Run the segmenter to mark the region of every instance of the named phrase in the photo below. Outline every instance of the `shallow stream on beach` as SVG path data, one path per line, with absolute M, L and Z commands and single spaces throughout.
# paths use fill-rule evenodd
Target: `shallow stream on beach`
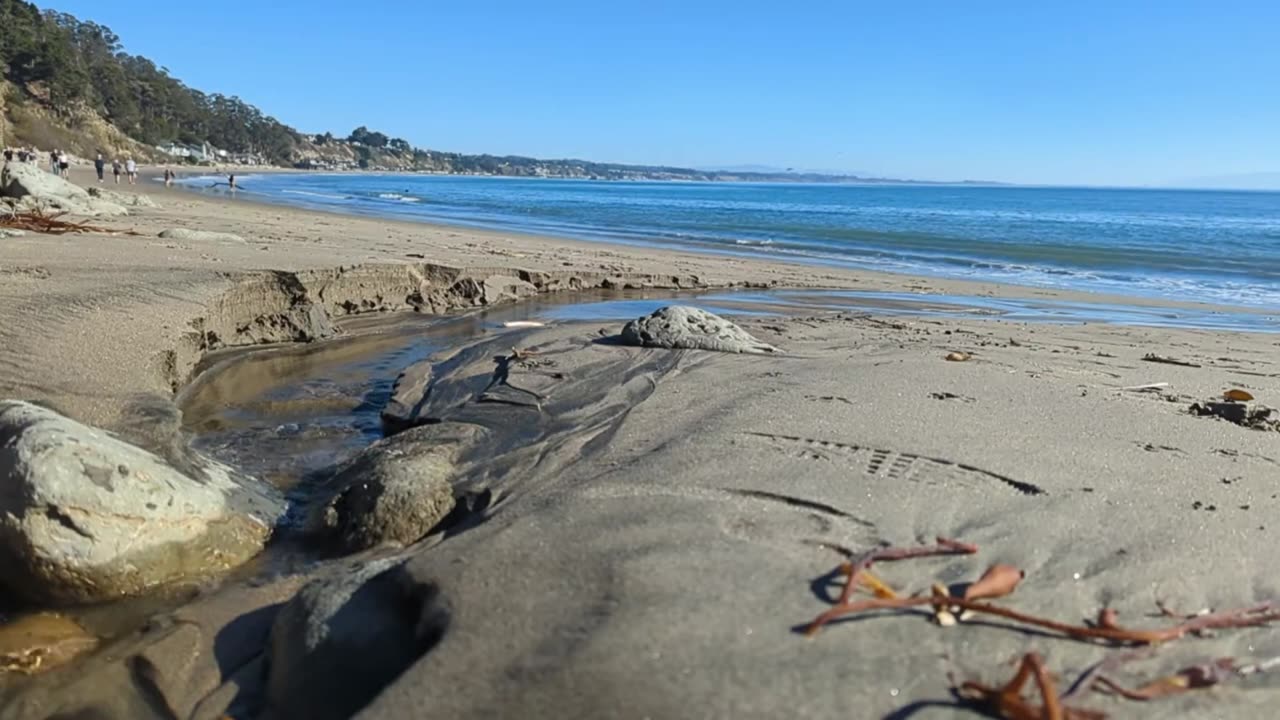
M 1280 316 L 1248 312 L 1227 312 L 1075 301 L 809 289 L 700 292 L 642 291 L 597 291 L 540 297 L 517 304 L 444 317 L 401 314 L 358 317 L 344 323 L 349 336 L 312 345 L 228 351 L 208 359 L 205 373 L 179 397 L 187 428 L 194 435 L 196 448 L 247 472 L 267 479 L 301 499 L 306 496 L 307 477 L 324 472 L 383 436 L 379 414 L 401 369 L 432 355 L 505 330 L 504 323 L 515 321 L 608 323 L 608 332 L 619 331 L 621 323 L 677 301 L 727 315 L 802 315 L 834 311 L 873 313 L 877 315 L 1067 323 L 1103 322 L 1136 325 L 1280 333 Z

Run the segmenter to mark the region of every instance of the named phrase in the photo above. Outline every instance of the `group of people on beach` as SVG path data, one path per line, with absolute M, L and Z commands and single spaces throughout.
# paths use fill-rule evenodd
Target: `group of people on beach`
M 120 184 L 122 174 L 126 176 L 130 185 L 136 184 L 137 178 L 137 162 L 131 157 L 127 157 L 123 162 L 118 158 L 112 160 L 111 165 L 115 184 Z M 95 159 L 94 164 L 98 182 L 103 183 L 105 179 L 106 161 L 100 152 Z
M 15 161 L 25 163 L 36 163 L 38 154 L 34 148 L 18 148 L 6 147 L 3 151 L 3 157 L 5 162 L 11 162 Z
M 115 184 L 120 184 L 123 176 L 130 185 L 136 185 L 138 176 L 138 165 L 132 156 L 126 156 L 122 159 L 118 157 L 110 161 L 110 167 Z M 3 152 L 4 163 L 15 162 L 36 164 L 42 153 L 34 148 L 22 148 L 4 147 Z M 63 178 L 68 178 L 71 164 L 71 159 L 65 151 L 54 149 L 48 155 L 50 172 Z M 98 153 L 93 161 L 98 183 L 104 184 L 108 162 L 103 153 Z M 163 172 L 163 180 L 166 187 L 171 187 L 177 178 L 177 173 L 166 167 Z M 228 185 L 233 190 L 237 188 L 234 174 L 228 177 Z
M 137 184 L 138 165 L 130 155 L 123 159 L 117 158 L 111 161 L 114 182 L 120 185 L 122 177 L 126 178 L 129 184 Z M 71 165 L 71 158 L 65 150 L 54 149 L 47 154 L 50 172 L 63 178 L 68 178 Z M 18 148 L 6 147 L 3 151 L 3 158 L 5 162 L 37 163 L 42 153 L 33 148 Z M 98 153 L 94 161 L 94 165 L 98 182 L 104 184 L 107 162 L 102 153 Z M 170 171 L 166 170 L 167 177 L 166 184 L 169 184 L 175 175 Z

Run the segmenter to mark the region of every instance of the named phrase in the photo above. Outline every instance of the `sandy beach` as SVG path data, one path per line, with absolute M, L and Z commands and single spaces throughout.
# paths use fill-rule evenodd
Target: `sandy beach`
M 1265 405 L 1280 405 L 1280 335 L 1219 331 L 805 311 L 738 320 L 743 329 L 782 352 L 762 355 L 618 346 L 621 322 L 555 323 L 532 329 L 493 330 L 433 359 L 431 390 L 415 411 L 432 423 L 409 431 L 417 440 L 451 448 L 446 473 L 457 505 L 441 528 L 407 547 L 383 545 L 262 577 L 199 584 L 190 601 L 129 628 L 99 626 L 102 648 L 64 667 L 37 675 L 0 674 L 0 718 L 93 717 L 545 717 L 681 718 L 971 717 L 953 698 L 949 676 L 999 685 L 1013 676 L 1019 656 L 1036 651 L 1063 687 L 1121 649 L 983 618 L 939 628 L 928 607 L 835 621 L 810 638 L 799 631 L 840 595 L 839 563 L 881 545 L 917 546 L 940 536 L 978 545 L 980 554 L 877 565 L 876 576 L 906 595 L 973 580 L 991 563 L 1011 563 L 1027 575 L 1006 606 L 1080 627 L 1112 607 L 1125 628 L 1168 627 L 1156 603 L 1187 615 L 1277 600 L 1280 432 L 1190 412 L 1236 388 Z M 163 187 L 145 175 L 138 186 L 107 189 L 144 194 L 160 206 L 92 222 L 115 232 L 0 238 L 0 398 L 37 402 L 170 459 L 188 452 L 176 398 L 197 376 L 206 355 L 264 343 L 359 334 L 356 315 L 458 312 L 563 290 L 631 287 L 641 292 L 740 287 L 824 288 L 1129 303 L 1178 310 L 1192 305 L 790 264 L 319 213 Z M 1147 704 L 1084 691 L 1068 703 L 1119 717 L 1270 718 L 1280 697 L 1280 674 L 1262 672 Z M 1184 637 L 1109 673 L 1129 688 L 1223 656 L 1241 666 L 1280 657 L 1276 630 L 1253 626 Z M 375 559 L 390 569 L 361 583 L 328 629 L 330 642 L 297 659 L 267 635 L 279 609 L 308 579 L 353 577 Z M 532 394 L 495 389 L 494 359 L 516 348 L 506 381 Z M 231 236 L 162 238 L 173 227 Z

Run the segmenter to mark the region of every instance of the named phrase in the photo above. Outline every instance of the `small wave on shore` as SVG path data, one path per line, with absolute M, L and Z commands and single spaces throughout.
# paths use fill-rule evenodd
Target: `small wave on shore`
M 399 202 L 412 203 L 416 203 L 421 202 L 421 198 L 397 193 L 379 193 L 377 197 L 381 199 L 392 200 Z

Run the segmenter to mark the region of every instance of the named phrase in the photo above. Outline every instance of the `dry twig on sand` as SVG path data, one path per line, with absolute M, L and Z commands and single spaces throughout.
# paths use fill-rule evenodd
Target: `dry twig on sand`
M 1181 360 L 1176 358 L 1158 355 L 1154 353 L 1148 353 L 1141 358 L 1143 361 L 1180 366 L 1194 368 L 1201 368 L 1200 364 Z

